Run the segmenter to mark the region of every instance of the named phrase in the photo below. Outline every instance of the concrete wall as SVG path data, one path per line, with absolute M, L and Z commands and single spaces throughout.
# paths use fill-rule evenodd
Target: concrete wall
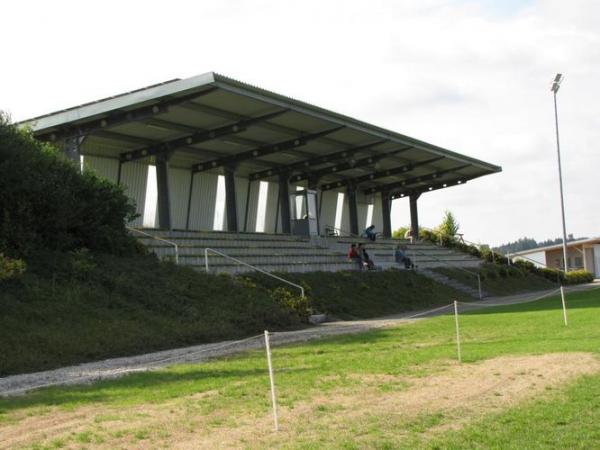
M 194 178 L 189 215 L 189 230 L 213 230 L 216 203 L 218 175 L 210 173 L 196 173 Z M 168 175 L 171 210 L 171 220 L 173 229 L 185 229 L 188 215 L 188 201 L 190 201 L 190 170 L 170 167 Z M 247 178 L 236 177 L 236 199 L 238 219 L 238 229 L 242 231 L 255 232 L 256 226 L 260 182 L 250 183 Z M 148 177 L 148 165 L 136 162 L 122 163 L 121 176 L 121 184 L 126 188 L 126 194 L 136 202 L 136 211 L 141 216 L 131 224 L 135 226 L 142 226 L 146 197 Z M 277 182 L 269 182 L 265 216 L 265 233 L 280 233 L 282 221 L 281 214 L 278 204 L 279 186 Z M 338 191 L 331 190 L 317 194 L 320 232 L 324 234 L 326 226 L 334 226 L 337 203 Z M 358 194 L 357 202 L 359 232 L 369 225 L 366 221 L 368 204 L 374 199 L 373 223 L 379 233 L 383 227 L 380 196 L 366 196 Z M 84 164 L 86 168 L 95 171 L 98 175 L 116 183 L 118 177 L 119 161 L 115 159 L 85 155 Z M 350 230 L 348 196 L 344 195 L 341 229 Z M 296 189 L 296 185 L 290 185 L 290 193 Z M 226 230 L 227 220 L 225 213 L 224 227 Z M 158 209 L 155 222 L 158 223 Z M 248 217 L 245 224 L 246 212 Z
M 379 233 L 383 232 L 383 223 L 382 208 L 381 195 L 377 193 L 373 198 L 374 205 L 373 214 L 373 219 L 372 221 L 375 226 L 375 231 Z
M 580 245 L 578 246 L 574 246 L 568 247 L 567 252 L 569 270 L 578 269 L 584 269 L 583 261 L 582 246 Z M 563 252 L 562 248 L 559 249 L 546 251 L 546 259 L 548 267 L 554 268 L 558 269 L 559 268 L 563 269 Z
M 213 226 L 216 203 L 217 187 L 218 175 L 210 173 L 197 173 L 194 177 L 194 182 L 190 212 L 190 222 L 189 226 L 190 230 L 212 230 Z
M 320 212 L 319 223 L 320 227 L 320 231 L 323 235 L 325 232 L 325 228 L 329 226 L 332 227 L 334 226 L 338 192 L 331 190 L 321 192 L 323 196 L 319 195 L 320 200 L 321 198 Z
M 593 246 L 588 247 L 584 247 L 584 251 L 585 255 L 584 259 L 585 269 L 590 272 L 595 274 L 596 276 L 600 276 L 600 268 L 595 263 L 595 253 L 600 253 L 600 252 L 595 252 Z
M 253 181 L 249 185 L 250 194 L 248 198 L 248 204 L 247 208 L 248 210 L 247 221 L 243 217 L 245 227 L 242 228 L 243 231 L 252 232 L 256 231 L 257 219 L 258 203 L 260 187 L 260 181 Z
M 270 182 L 268 191 L 266 207 L 265 222 L 265 233 L 274 233 L 281 229 L 281 221 L 279 217 L 280 214 L 278 206 L 279 186 L 278 182 Z M 276 224 L 278 226 L 276 231 Z
M 99 176 L 115 183 L 117 182 L 119 161 L 116 159 L 107 158 L 92 156 L 84 155 L 84 167 L 89 170 L 93 171 Z
M 513 256 L 512 259 L 517 260 L 529 261 L 534 264 L 538 267 L 543 267 L 547 264 L 546 259 L 546 254 L 543 250 L 538 252 L 532 253 L 525 255 L 525 257 Z
M 191 172 L 190 170 L 169 168 L 168 175 L 170 205 L 171 227 L 175 229 L 185 229 L 186 225 L 190 185 Z

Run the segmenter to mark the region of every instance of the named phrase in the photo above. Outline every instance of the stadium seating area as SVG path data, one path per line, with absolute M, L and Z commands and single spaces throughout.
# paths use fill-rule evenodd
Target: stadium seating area
M 347 252 L 351 243 L 363 242 L 377 267 L 382 269 L 399 268 L 394 259 L 394 248 L 400 242 L 406 243 L 408 255 L 419 269 L 423 269 L 443 266 L 478 267 L 482 261 L 468 254 L 422 242 L 411 244 L 406 241 L 383 239 L 371 242 L 364 239 L 344 237 L 333 237 L 312 239 L 280 234 L 250 233 L 236 233 L 209 231 L 183 231 L 143 230 L 148 234 L 177 244 L 179 264 L 192 267 L 200 271 L 205 271 L 205 249 L 210 248 L 269 272 L 300 272 L 357 270 L 356 264 L 348 261 Z M 253 269 L 210 251 L 208 257 L 209 269 L 211 273 L 242 273 Z M 152 252 L 156 253 L 159 257 L 175 257 L 174 245 L 148 236 L 139 235 L 135 236 Z

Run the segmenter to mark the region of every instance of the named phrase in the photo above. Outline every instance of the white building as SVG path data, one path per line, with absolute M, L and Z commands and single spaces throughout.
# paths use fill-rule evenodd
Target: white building
M 567 253 L 569 270 L 585 270 L 595 274 L 596 278 L 600 278 L 600 236 L 595 238 L 575 240 L 567 243 Z M 535 264 L 539 267 L 546 267 L 560 269 L 564 269 L 563 258 L 563 248 L 561 243 L 555 245 L 532 249 L 511 254 L 512 259 L 519 259 L 529 261 Z

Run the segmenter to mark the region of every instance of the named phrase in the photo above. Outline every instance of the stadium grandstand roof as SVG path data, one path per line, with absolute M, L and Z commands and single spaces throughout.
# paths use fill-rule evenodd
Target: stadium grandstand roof
M 326 190 L 354 187 L 368 195 L 380 192 L 396 197 L 454 186 L 482 176 L 502 171 L 501 167 L 473 158 L 385 129 L 211 72 L 194 77 L 173 80 L 30 119 L 20 124 L 30 126 L 38 139 L 59 143 L 74 136 L 82 137 L 81 154 L 117 158 L 122 162 L 137 161 L 151 162 L 161 154 L 169 154 L 169 165 L 190 170 L 219 172 L 225 167 L 234 167 L 237 174 L 253 180 L 270 180 L 286 173 L 292 182 L 307 181 L 308 185 Z

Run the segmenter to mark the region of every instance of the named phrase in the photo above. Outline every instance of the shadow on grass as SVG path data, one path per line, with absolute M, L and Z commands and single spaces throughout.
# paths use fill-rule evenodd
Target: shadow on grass
M 266 368 L 259 368 L 228 370 L 206 370 L 191 367 L 176 371 L 152 371 L 127 375 L 118 379 L 101 381 L 92 385 L 59 386 L 39 389 L 20 396 L 0 398 L 0 420 L 2 414 L 29 407 L 76 406 L 93 403 L 125 403 L 129 400 L 141 400 L 150 403 L 181 396 L 189 395 L 232 386 L 235 381 L 242 381 L 246 378 L 263 377 L 266 385 L 268 385 L 268 376 Z M 289 369 L 288 372 L 300 372 L 308 369 Z

